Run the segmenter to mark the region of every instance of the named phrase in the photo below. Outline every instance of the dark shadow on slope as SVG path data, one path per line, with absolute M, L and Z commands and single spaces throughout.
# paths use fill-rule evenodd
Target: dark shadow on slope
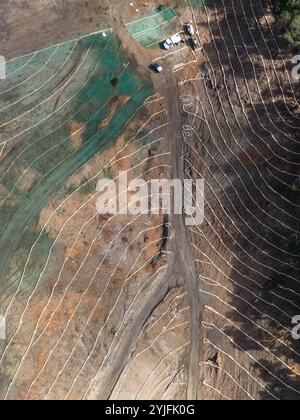
M 223 108 L 227 114 L 234 133 L 240 143 L 233 142 L 231 132 L 226 133 L 225 140 L 219 137 L 217 128 L 213 127 L 218 146 L 225 155 L 221 156 L 208 132 L 200 137 L 209 139 L 210 155 L 223 166 L 223 173 L 229 174 L 231 185 L 225 179 L 223 185 L 230 200 L 223 195 L 219 197 L 234 223 L 236 244 L 232 245 L 232 222 L 222 214 L 224 224 L 228 223 L 228 232 L 222 232 L 222 239 L 237 257 L 230 274 L 232 294 L 227 293 L 226 302 L 234 308 L 227 307 L 227 311 L 222 313 L 235 325 L 222 330 L 232 339 L 239 350 L 250 352 L 257 361 L 251 365 L 252 374 L 267 384 L 267 389 L 279 399 L 288 400 L 300 399 L 300 378 L 295 372 L 300 375 L 300 342 L 292 338 L 292 318 L 300 313 L 300 256 L 293 245 L 300 229 L 300 192 L 293 191 L 292 186 L 299 173 L 300 149 L 297 109 L 288 79 L 282 75 L 285 70 L 278 47 L 282 48 L 287 57 L 292 55 L 280 38 L 273 39 L 273 35 L 278 34 L 278 26 L 269 19 L 270 27 L 265 25 L 264 12 L 267 2 L 252 1 L 253 11 L 250 2 L 242 0 L 234 0 L 235 12 L 231 9 L 232 1 L 226 1 L 226 16 L 222 5 L 216 5 L 217 14 L 210 8 L 211 17 L 219 16 L 219 24 L 212 18 L 210 22 L 215 41 L 204 45 L 205 54 L 210 60 L 217 79 L 209 90 L 212 103 L 216 105 L 215 111 L 221 120 L 222 108 L 218 105 L 217 91 L 224 100 Z M 212 68 L 207 62 L 201 71 L 213 79 Z M 261 387 L 260 399 L 271 399 L 270 394 Z M 211 167 L 216 170 L 214 162 L 210 161 L 207 152 L 203 150 L 203 154 Z M 273 103 L 267 81 L 264 64 L 272 87 Z M 233 112 L 235 112 L 244 135 L 235 122 Z M 278 77 L 271 66 L 270 57 L 274 60 Z M 220 67 L 219 58 L 222 60 L 226 81 Z M 240 109 L 242 101 L 248 121 Z M 246 83 L 254 100 L 250 101 Z M 236 82 L 239 87 L 240 97 L 236 94 Z M 202 29 L 207 26 L 201 17 Z M 281 89 L 285 91 L 286 103 L 283 98 Z M 221 129 L 226 132 L 224 120 Z M 231 161 L 231 168 L 224 160 Z M 228 104 L 228 94 L 232 105 Z M 257 88 L 256 80 L 261 89 Z M 201 144 L 199 148 L 202 157 Z

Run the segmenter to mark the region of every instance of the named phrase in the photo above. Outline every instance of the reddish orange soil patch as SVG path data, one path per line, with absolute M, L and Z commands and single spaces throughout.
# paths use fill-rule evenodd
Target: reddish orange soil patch
M 110 100 L 108 103 L 109 114 L 108 115 L 105 119 L 101 120 L 101 121 L 98 127 L 100 130 L 106 127 L 109 123 L 118 107 L 120 107 L 126 103 L 130 98 L 125 96 L 119 95 Z
M 83 142 L 83 138 L 85 131 L 85 124 L 82 124 L 78 123 L 80 122 L 72 121 L 69 126 L 69 131 L 71 142 L 75 149 L 79 149 L 81 146 Z

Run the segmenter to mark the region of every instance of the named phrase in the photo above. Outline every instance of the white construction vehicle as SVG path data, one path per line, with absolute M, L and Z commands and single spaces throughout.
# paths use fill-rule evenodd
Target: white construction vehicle
M 164 41 L 163 46 L 166 50 L 170 50 L 174 45 L 179 45 L 182 41 L 182 39 L 179 33 L 177 33 Z

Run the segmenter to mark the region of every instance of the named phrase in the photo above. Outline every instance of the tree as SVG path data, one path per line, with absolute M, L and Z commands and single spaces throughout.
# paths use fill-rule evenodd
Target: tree
M 274 13 L 277 19 L 282 28 L 284 33 L 284 37 L 289 43 L 291 45 L 295 47 L 300 47 L 300 0 L 273 0 L 274 6 Z

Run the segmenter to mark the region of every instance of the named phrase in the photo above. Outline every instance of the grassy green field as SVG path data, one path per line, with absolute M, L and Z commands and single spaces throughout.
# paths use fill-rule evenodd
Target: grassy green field
M 152 14 L 144 17 L 135 22 L 127 23 L 127 28 L 134 38 L 144 46 L 147 47 L 152 47 L 158 44 L 176 30 L 176 26 L 177 22 L 176 17 L 176 12 L 173 8 L 167 7 L 162 7 L 152 11 Z

